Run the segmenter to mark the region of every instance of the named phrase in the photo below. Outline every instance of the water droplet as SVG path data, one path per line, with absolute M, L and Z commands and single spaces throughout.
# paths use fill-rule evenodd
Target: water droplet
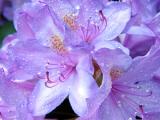
M 72 47 L 69 46 L 68 48 L 67 46 L 67 50 L 70 51 L 72 50 Z
M 91 54 L 94 54 L 94 51 L 92 49 Z
M 123 94 L 120 96 L 123 98 L 126 96 Z
M 146 89 L 146 92 L 149 93 L 151 91 L 148 89 Z
M 57 73 L 58 74 L 62 73 L 58 70 Z
M 66 68 L 68 66 L 64 65 L 63 64 L 63 68 Z
M 131 117 L 127 120 L 133 120 Z
M 103 66 L 106 64 L 102 63 L 99 65 Z
M 78 10 L 80 9 L 80 6 L 78 5 L 74 7 Z
M 117 101 L 118 107 L 119 107 L 123 106 L 121 105 L 121 101 Z
M 95 12 L 99 13 L 98 12 L 100 11 L 96 9 Z
M 142 88 L 138 85 L 136 86 L 138 90 L 139 89 Z

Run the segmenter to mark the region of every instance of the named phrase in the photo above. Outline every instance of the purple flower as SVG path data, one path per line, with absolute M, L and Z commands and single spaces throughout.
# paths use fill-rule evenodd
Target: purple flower
M 38 80 L 38 82 L 35 87 L 29 100 L 29 108 L 34 116 L 44 115 L 57 107 L 68 96 L 73 110 L 81 117 L 88 109 L 88 104 L 87 99 L 94 95 L 98 92 L 99 88 L 93 76 L 94 72 L 94 68 L 93 61 L 95 52 L 102 48 L 116 49 L 116 48 L 120 49 L 127 54 L 129 54 L 128 49 L 124 48 L 121 44 L 115 41 L 107 41 L 115 38 L 122 32 L 130 17 L 130 7 L 124 3 L 109 3 L 104 10 L 100 5 L 99 5 L 92 1 L 74 2 L 72 4 L 67 1 L 51 1 L 51 3 L 47 1 L 35 1 L 35 3 L 30 4 L 25 4 L 22 8 L 17 10 L 15 18 L 15 26 L 18 32 L 9 39 L 5 40 L 3 49 L 8 56 L 9 62 L 7 65 L 8 78 L 13 82 L 20 83 L 25 81 Z M 106 86 L 106 83 L 102 83 L 102 86 Z M 77 14 L 77 16 L 73 16 Z
M 34 117 L 31 113 L 28 108 L 28 100 L 37 82 L 37 80 L 29 78 L 28 74 L 23 72 L 20 68 L 22 66 L 18 66 L 14 60 L 8 55 L 8 47 L 11 47 L 15 45 L 17 41 L 15 35 L 9 35 L 4 41 L 2 49 L 1 47 L 0 55 L 1 53 L 0 62 L 0 68 L 1 66 L 0 73 L 0 95 L 7 104 L 6 107 L 9 107 L 5 109 L 1 109 L 2 115 L 3 118 L 4 116 L 6 120 L 11 120 L 14 118 L 7 118 L 13 116 L 15 119 L 20 120 L 43 120 L 44 118 L 44 116 L 42 116 Z M 9 112 L 9 111 L 6 112 L 7 109 L 10 109 L 14 111 Z M 29 81 L 25 81 L 26 79 L 30 79 L 31 80 Z M 11 81 L 14 79 L 16 81 Z
M 10 62 L 12 68 L 10 70 L 8 76 L 12 81 L 20 83 L 27 80 L 40 79 L 36 86 L 32 94 L 30 106 L 32 110 L 32 112 L 36 115 L 46 114 L 47 113 L 59 105 L 68 95 L 73 108 L 76 112 L 80 114 L 81 110 L 85 110 L 85 99 L 97 90 L 97 86 L 92 76 L 93 72 L 93 69 L 90 62 L 91 62 L 89 55 L 88 55 L 82 51 L 72 51 L 68 53 L 58 54 L 54 53 L 51 48 L 47 48 L 41 45 L 35 40 L 30 40 L 26 42 L 20 42 L 15 45 L 17 46 L 9 48 L 9 53 L 12 52 L 9 56 L 14 60 Z M 21 51 L 22 53 L 18 53 L 15 51 Z M 76 107 L 78 103 L 81 107 Z M 28 65 L 35 66 L 32 68 Z M 85 78 L 81 77 L 85 76 Z M 41 100 L 43 97 L 43 101 Z
M 9 44 L 9 52 L 10 61 L 12 69 L 10 69 L 8 77 L 15 82 L 28 80 L 35 79 L 41 79 L 33 91 L 33 95 L 31 99 L 31 103 L 30 105 L 33 113 L 36 115 L 46 114 L 57 106 L 69 95 L 70 100 L 72 105 L 77 113 L 83 112 L 82 110 L 86 107 L 85 102 L 86 97 L 88 97 L 91 89 L 96 90 L 96 84 L 92 77 L 92 69 L 90 66 L 90 60 L 89 56 L 82 51 L 82 52 L 75 51 L 75 53 L 70 52 L 69 49 L 64 47 L 60 37 L 57 35 L 52 38 L 51 44 L 46 45 L 54 45 L 49 47 L 44 46 L 36 40 L 29 40 L 24 42 L 23 40 L 16 43 L 16 45 Z M 81 80 L 82 75 L 86 76 L 85 80 Z M 76 107 L 77 105 L 77 101 L 80 107 Z M 20 52 L 17 55 L 17 51 L 22 51 Z M 28 65 L 35 66 L 32 68 Z M 74 97 L 76 96 L 80 96 L 80 98 Z M 85 65 L 88 68 L 84 68 Z M 76 83 L 74 79 L 77 79 Z M 74 57 L 76 54 L 77 58 Z M 51 97 L 46 97 L 46 95 Z M 15 40 L 10 41 L 14 42 Z M 5 44 L 8 44 L 6 41 Z M 40 100 L 43 98 L 43 101 Z M 54 93 L 56 94 L 51 94 Z
M 123 54 L 116 50 L 109 50 L 103 49 L 101 50 L 96 54 L 97 58 L 101 64 L 104 63 L 101 67 L 104 72 L 109 75 L 112 82 L 112 86 L 109 94 L 102 103 L 96 111 L 95 113 L 90 115 L 90 117 L 86 116 L 86 118 L 81 118 L 79 119 L 88 120 L 98 120 L 96 119 L 104 120 L 109 117 L 109 120 L 129 120 L 141 118 L 145 120 L 158 120 L 160 116 L 158 114 L 160 113 L 159 104 L 159 94 L 160 96 L 159 89 L 160 85 L 156 82 L 154 78 L 154 74 L 160 66 L 159 62 L 160 54 L 159 44 L 155 44 L 152 48 L 149 53 L 145 56 L 136 58 L 132 61 L 130 57 Z M 102 54 L 105 56 L 109 55 L 107 54 L 112 54 L 113 58 L 103 57 L 102 58 Z M 108 66 L 109 62 L 111 64 Z M 108 90 L 107 93 L 108 95 Z M 91 112 L 92 114 L 92 109 Z
M 23 9 L 18 12 L 15 20 L 15 24 L 18 32 L 19 31 L 28 30 L 27 34 L 30 33 L 28 34 L 36 33 L 35 36 L 38 39 L 43 40 L 47 39 L 46 36 L 51 37 L 55 34 L 56 34 L 51 27 L 52 25 L 53 27 L 52 17 L 54 18 L 54 22 L 58 27 L 60 23 L 65 23 L 65 29 L 66 29 L 65 34 L 66 39 L 65 41 L 69 44 L 78 44 L 81 42 L 89 42 L 107 40 L 112 40 L 118 36 L 123 30 L 130 18 L 130 8 L 127 4 L 123 3 L 117 3 L 112 2 L 108 4 L 105 8 L 101 6 L 102 5 L 95 1 L 95 2 L 88 0 L 84 0 L 83 2 L 77 1 L 79 2 L 70 1 L 73 2 L 72 4 L 66 1 L 61 1 L 57 2 L 53 0 L 41 0 L 36 2 L 36 5 L 33 5 L 29 4 L 24 6 Z M 42 18 L 44 14 L 51 17 L 47 18 L 43 22 L 38 21 L 39 24 L 35 24 L 37 19 L 38 20 L 42 19 Z M 42 31 L 41 24 L 45 24 L 43 23 L 46 22 L 51 26 L 43 25 L 43 27 L 45 27 L 46 31 Z M 41 10 L 42 6 L 44 11 L 43 14 L 39 14 L 39 16 L 35 15 Z M 72 38 L 76 37 L 74 41 L 69 40 L 71 36 Z M 30 6 L 30 10 L 26 9 Z M 37 10 L 34 9 L 37 7 Z M 26 34 L 27 40 L 28 38 Z M 42 38 L 42 36 L 44 37 L 46 38 Z M 46 41 L 44 41 L 45 43 L 46 45 Z M 60 7 L 55 7 L 58 6 Z

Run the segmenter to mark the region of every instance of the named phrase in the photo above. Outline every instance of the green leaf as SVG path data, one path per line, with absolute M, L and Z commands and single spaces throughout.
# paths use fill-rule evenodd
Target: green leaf
M 1 26 L 0 27 L 0 43 L 2 43 L 2 41 L 6 36 L 15 32 L 15 30 L 12 22 L 6 22 Z

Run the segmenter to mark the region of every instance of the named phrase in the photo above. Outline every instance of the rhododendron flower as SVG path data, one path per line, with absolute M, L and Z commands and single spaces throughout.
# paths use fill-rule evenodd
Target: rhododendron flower
M 10 47 L 15 44 L 15 41 L 16 41 L 15 36 L 13 35 L 9 36 L 4 40 L 3 48 L 2 46 L 0 53 L 1 54 L 0 59 L 0 95 L 4 102 L 3 102 L 5 106 L 1 110 L 2 114 L 2 118 L 3 116 L 5 120 L 14 120 L 12 119 L 21 120 L 43 120 L 44 118 L 44 116 L 40 117 L 42 116 L 35 117 L 32 115 L 28 109 L 28 99 L 32 92 L 37 81 L 36 79 L 30 79 L 30 81 L 27 81 L 25 83 L 26 78 L 28 80 L 27 74 L 26 72 L 26 76 L 22 73 L 21 69 L 18 68 L 21 67 L 17 65 L 16 62 L 14 62 L 12 58 L 11 60 L 9 55 L 8 57 L 8 49 L 6 48 Z M 18 83 L 13 82 L 12 80 L 14 79 L 15 81 L 22 78 L 22 75 L 24 80 Z M 10 110 L 11 108 L 11 112 L 6 110 Z M 15 40 L 14 42 L 11 40 Z M 17 76 L 15 75 L 16 73 L 17 75 Z
M 9 2 L 13 2 L 13 9 L 18 8 L 15 13 L 14 20 L 14 24 L 17 32 L 8 36 L 4 39 L 0 53 L 0 99 L 0 118 L 8 120 L 14 119 L 21 120 L 42 120 L 46 114 L 50 112 L 60 105 L 67 97 L 74 112 L 78 115 L 80 120 L 134 120 L 138 119 L 149 120 L 160 120 L 160 92 L 159 90 L 160 86 L 159 82 L 160 78 L 160 43 L 159 38 L 160 34 L 159 29 L 160 14 L 159 11 L 158 0 L 153 1 L 143 0 L 121 0 L 124 2 L 111 2 L 108 0 L 33 0 L 19 8 L 19 5 L 25 1 L 14 0 Z M 1 2 L 4 4 L 4 2 L 0 1 L 0 12 L 4 11 L 5 6 L 1 6 Z M 4 14 L 11 12 L 4 12 Z M 129 49 L 131 50 L 131 55 Z
M 47 1 L 39 1 L 34 3 L 26 4 L 21 9 L 17 10 L 15 18 L 15 25 L 18 32 L 11 39 L 5 42 L 5 52 L 6 50 L 12 67 L 7 76 L 14 82 L 19 83 L 30 80 L 39 80 L 34 89 L 32 95 L 29 100 L 29 108 L 33 115 L 37 116 L 44 115 L 57 107 L 68 96 L 73 109 L 79 116 L 83 115 L 87 110 L 87 99 L 97 93 L 99 88 L 93 76 L 94 72 L 94 53 L 102 48 L 116 49 L 116 48 L 120 49 L 127 54 L 130 52 L 118 42 L 112 41 L 107 42 L 107 40 L 111 40 L 117 37 L 123 30 L 130 17 L 130 7 L 123 3 L 111 3 L 104 9 L 99 9 L 94 2 L 90 5 L 89 1 L 84 0 L 80 5 L 80 9 L 75 6 L 78 11 L 78 16 L 73 16 L 74 12 L 70 10 L 71 6 L 68 1 L 60 1 L 51 5 L 58 5 L 63 8 L 64 7 L 65 11 L 58 8 L 56 9 L 47 4 Z M 95 11 L 87 11 L 87 7 L 93 8 Z M 88 21 L 86 22 L 83 18 L 84 18 Z M 102 84 L 102 86 L 106 84 Z
M 78 45 L 81 43 L 85 42 L 92 43 L 93 45 L 93 41 L 100 42 L 106 40 L 112 40 L 118 36 L 123 30 L 130 18 L 130 8 L 127 4 L 123 3 L 114 2 L 108 3 L 108 5 L 104 8 L 100 3 L 96 1 L 84 0 L 82 2 L 78 1 L 71 1 L 71 3 L 67 1 L 45 0 L 39 0 L 34 2 L 36 3 L 34 4 L 27 4 L 23 6 L 23 10 L 20 10 L 17 14 L 15 21 L 15 24 L 18 32 L 22 31 L 23 30 L 27 31 L 27 35 L 22 34 L 27 38 L 24 39 L 28 39 L 28 35 L 29 33 L 29 37 L 35 37 L 30 35 L 34 32 L 36 38 L 42 41 L 46 44 L 46 39 L 52 38 L 51 37 L 55 34 L 56 34 L 60 35 L 59 30 L 58 30 L 54 27 L 55 29 L 52 28 L 53 22 L 56 23 L 56 26 L 60 26 L 61 23 L 65 24 L 65 40 L 66 44 L 73 45 Z M 37 12 L 39 12 L 42 7 L 45 11 L 44 10 L 43 15 L 50 16 L 41 22 L 39 20 L 39 24 L 35 24 L 38 20 L 42 19 L 42 9 L 40 14 L 36 17 Z M 45 25 L 46 21 L 49 25 Z M 45 27 L 45 31 L 41 28 Z M 71 42 L 70 38 L 74 39 Z M 28 8 L 30 5 L 30 11 Z M 42 27 L 41 24 L 45 24 Z M 36 10 L 35 9 L 35 8 L 40 8 Z M 54 20 L 52 18 L 53 16 Z M 60 7 L 55 7 L 58 6 Z
M 136 58 L 132 61 L 130 57 L 123 54 L 118 54 L 120 53 L 116 50 L 107 50 L 103 49 L 96 54 L 98 59 L 100 63 L 104 63 L 103 69 L 109 69 L 110 72 L 108 74 L 110 77 L 112 82 L 112 86 L 111 90 L 109 94 L 94 114 L 90 115 L 90 117 L 86 116 L 86 118 L 81 118 L 79 119 L 88 120 L 98 120 L 96 119 L 104 120 L 107 118 L 110 120 L 133 120 L 137 119 L 152 120 L 156 120 L 160 119 L 159 112 L 160 114 L 159 94 L 160 96 L 159 89 L 160 85 L 156 82 L 154 78 L 153 79 L 154 74 L 160 66 L 159 61 L 158 61 L 160 57 L 159 54 L 160 53 L 159 44 L 155 44 L 152 48 L 149 53 L 145 56 Z M 102 57 L 102 53 L 105 56 L 111 53 L 113 57 L 109 58 L 107 57 Z M 110 66 L 108 67 L 108 63 L 110 63 Z

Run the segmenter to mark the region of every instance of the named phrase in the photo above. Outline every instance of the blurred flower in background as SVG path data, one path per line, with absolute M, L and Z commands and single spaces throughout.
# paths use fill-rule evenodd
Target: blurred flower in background
M 11 21 L 12 20 L 13 20 L 14 11 L 21 6 L 26 2 L 31 1 L 29 0 L 0 0 L 0 11 L 1 19 L 6 19 Z M 5 18 L 2 18 L 3 17 Z
M 1 42 L 3 38 L 7 35 L 11 33 L 15 32 L 12 22 L 14 17 L 14 14 L 15 10 L 22 6 L 25 2 L 29 2 L 31 0 L 0 0 L 0 40 Z

